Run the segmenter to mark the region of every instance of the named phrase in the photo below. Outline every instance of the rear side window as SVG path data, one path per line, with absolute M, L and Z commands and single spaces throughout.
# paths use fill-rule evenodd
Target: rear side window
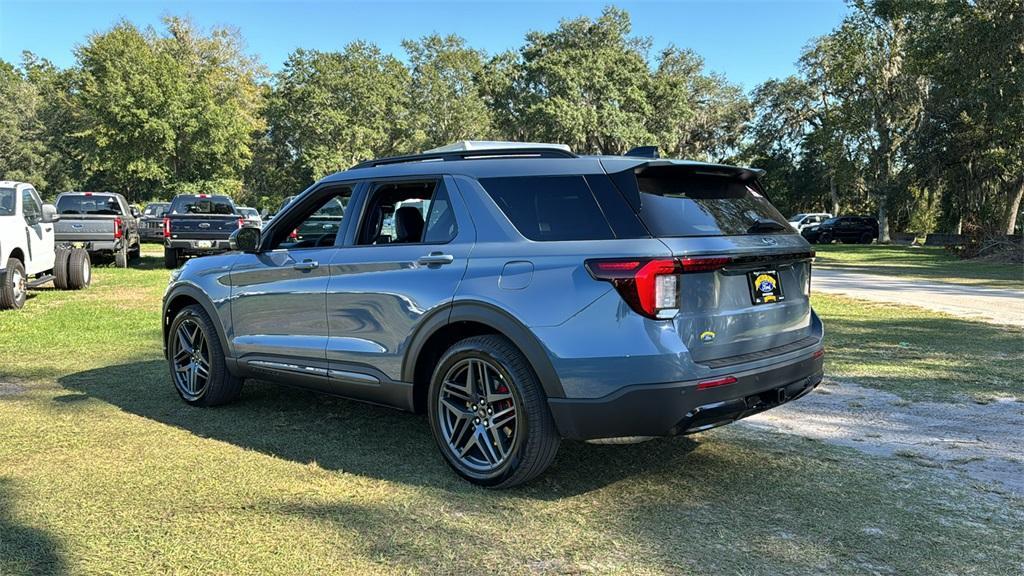
M 668 166 L 647 168 L 635 176 L 640 195 L 640 217 L 653 235 L 667 237 L 737 235 L 793 232 L 787 221 L 758 190 L 752 182 L 742 180 L 733 175 Z
M 590 189 L 582 176 L 545 176 L 541 177 L 513 177 L 480 179 L 480 183 L 521 234 L 530 240 L 539 241 L 601 240 L 615 238 Z
M 235 213 L 234 205 L 228 197 L 224 196 L 211 196 L 207 197 L 197 196 L 178 196 L 172 202 L 169 212 L 171 214 L 200 214 L 231 215 Z
M 84 195 L 71 195 L 59 197 L 56 204 L 56 208 L 59 213 L 73 215 L 77 214 L 106 215 L 120 215 L 121 211 L 120 206 L 116 197 L 108 195 Z

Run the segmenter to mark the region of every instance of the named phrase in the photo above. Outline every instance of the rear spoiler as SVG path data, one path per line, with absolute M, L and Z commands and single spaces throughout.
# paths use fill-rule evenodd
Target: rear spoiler
M 684 174 L 697 174 L 720 175 L 724 177 L 732 177 L 757 188 L 759 193 L 768 197 L 760 185 L 758 180 L 766 174 L 764 169 L 739 167 L 728 165 L 661 159 L 638 162 L 632 159 L 624 163 L 615 159 L 602 159 L 602 163 L 609 177 L 634 209 L 640 211 L 640 201 L 639 188 L 636 176 L 649 168 L 673 168 Z

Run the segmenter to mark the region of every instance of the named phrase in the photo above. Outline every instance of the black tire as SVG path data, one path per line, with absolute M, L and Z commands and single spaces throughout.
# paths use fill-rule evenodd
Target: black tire
M 53 271 L 54 278 L 53 283 L 54 287 L 59 290 L 67 290 L 69 287 L 69 279 L 68 264 L 71 250 L 67 248 L 61 247 L 56 250 L 55 264 Z
M 816 243 L 823 244 L 831 244 L 833 239 L 831 234 L 827 233 L 822 233 L 818 238 L 818 242 Z
M 127 246 L 126 244 L 122 244 L 121 248 L 114 252 L 114 263 L 117 268 L 127 268 L 129 259 Z
M 91 283 L 91 264 L 88 252 L 84 249 L 80 248 L 75 248 L 70 251 L 68 258 L 68 271 L 67 288 L 71 290 L 78 290 L 88 287 Z
M 212 320 L 200 305 L 192 305 L 184 308 L 175 316 L 168 334 L 168 365 L 172 383 L 182 400 L 192 406 L 210 407 L 224 404 L 234 401 L 239 396 L 244 380 L 230 373 L 225 362 L 225 356 L 219 337 Z M 178 370 L 180 354 L 182 350 L 178 332 L 184 324 L 187 333 L 194 326 L 201 330 L 203 338 L 198 351 L 207 353 L 207 376 L 201 389 L 192 390 L 180 380 L 182 370 Z
M 164 267 L 167 269 L 174 269 L 179 267 L 180 262 L 180 258 L 177 250 L 172 248 L 164 247 Z
M 535 373 L 525 356 L 506 337 L 495 335 L 484 335 L 464 339 L 451 346 L 441 358 L 433 374 L 428 395 L 428 418 L 435 440 L 444 459 L 455 472 L 472 483 L 493 488 L 508 488 L 527 482 L 544 472 L 554 460 L 561 440 L 548 407 L 545 394 Z M 442 385 L 449 372 L 468 360 L 481 360 L 494 369 L 501 379 L 500 384 L 506 384 L 514 402 L 516 430 L 506 457 L 490 471 L 476 470 L 461 460 L 447 440 L 442 429 L 441 403 Z M 464 425 L 469 427 L 471 423 L 468 416 Z M 483 437 L 489 440 L 494 439 L 484 432 Z M 469 411 L 470 400 L 466 400 L 466 410 Z
M 129 250 L 128 256 L 130 261 L 138 261 L 141 256 L 141 239 L 137 245 L 134 248 Z
M 860 239 L 860 243 L 863 244 L 871 244 L 873 240 L 874 239 L 872 234 L 868 232 L 866 232 L 861 235 Z
M 27 297 L 27 279 L 23 263 L 17 258 L 11 257 L 8 260 L 2 280 L 0 280 L 0 309 L 20 309 L 23 307 Z

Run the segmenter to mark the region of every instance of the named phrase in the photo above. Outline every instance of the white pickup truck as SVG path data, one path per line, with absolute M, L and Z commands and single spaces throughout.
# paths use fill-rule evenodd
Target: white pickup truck
M 10 181 L 0 181 L 0 309 L 19 309 L 25 304 L 28 290 L 52 281 L 57 289 L 80 289 L 88 286 L 91 280 L 91 268 L 87 252 L 82 249 L 55 249 L 54 223 L 59 217 L 54 206 L 42 203 L 38 194 L 30 184 Z

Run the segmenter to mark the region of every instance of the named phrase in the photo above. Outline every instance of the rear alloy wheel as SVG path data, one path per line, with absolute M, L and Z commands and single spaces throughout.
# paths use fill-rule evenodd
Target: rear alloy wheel
M 19 309 L 23 307 L 27 297 L 27 279 L 24 267 L 20 259 L 14 258 L 9 258 L 0 286 L 0 309 Z
M 171 378 L 180 397 L 188 404 L 199 406 L 213 406 L 231 402 L 239 395 L 243 380 L 231 374 L 227 369 L 223 351 L 212 321 L 200 305 L 192 305 L 181 310 L 172 323 L 168 336 L 168 359 Z
M 444 355 L 436 368 L 429 393 L 429 417 L 433 434 L 446 461 L 457 473 L 474 483 L 494 487 L 510 487 L 529 481 L 547 468 L 555 456 L 560 440 L 540 385 L 526 358 L 505 337 L 489 335 L 468 338 L 453 345 Z

